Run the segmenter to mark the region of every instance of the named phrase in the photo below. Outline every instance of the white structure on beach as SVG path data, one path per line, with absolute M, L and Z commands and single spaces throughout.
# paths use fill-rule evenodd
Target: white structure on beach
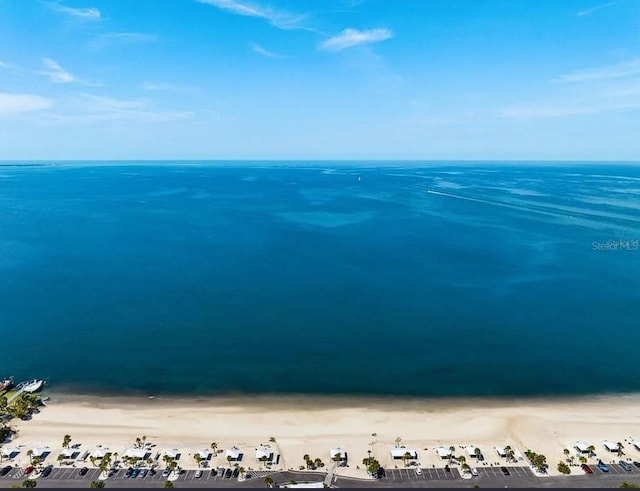
M 340 447 L 336 447 L 338 448 L 331 448 L 330 451 L 330 459 L 333 461 L 338 454 L 340 457 L 340 461 L 343 462 L 347 462 L 347 454 L 346 450 L 345 450 Z
M 453 455 L 451 450 L 449 448 L 442 446 L 436 448 L 436 451 L 438 455 L 441 459 L 448 459 Z
M 92 457 L 96 459 L 101 459 L 105 457 L 105 456 L 109 451 L 110 450 L 106 447 L 99 447 L 97 448 L 91 452 L 90 457 Z
M 418 454 L 414 449 L 408 448 L 404 446 L 399 447 L 395 446 L 392 447 L 390 452 L 393 459 L 401 459 L 408 453 L 411 459 L 418 459 Z
M 588 454 L 590 453 L 589 446 L 586 442 L 581 441 L 577 441 L 574 446 L 574 447 L 579 453 L 584 454 Z
M 604 441 L 604 446 L 608 452 L 619 452 L 620 449 L 617 443 L 614 443 L 610 441 Z
M 633 442 L 633 446 L 639 451 L 640 451 L 640 442 L 634 440 Z
M 478 457 L 482 455 L 481 450 L 480 453 L 476 454 L 476 450 L 478 449 L 479 451 L 479 448 L 474 445 L 469 445 L 466 447 L 466 451 L 469 456 L 475 458 L 480 458 Z
M 6 448 L 2 448 L 2 456 L 4 457 L 11 458 L 15 455 L 19 454 L 19 449 L 11 447 L 4 447 Z
M 240 450 L 236 447 L 235 446 L 226 450 L 225 455 L 228 461 L 229 460 L 234 461 L 238 461 L 242 460 L 242 454 Z
M 36 457 L 45 458 L 50 453 L 50 449 L 46 447 L 42 448 L 33 448 L 32 451 L 32 457 Z
M 263 444 L 256 448 L 256 461 L 260 462 L 271 463 L 274 461 L 274 453 L 270 446 Z
M 145 448 L 130 447 L 125 451 L 124 455 L 125 457 L 143 460 L 150 456 L 150 452 Z
M 164 455 L 171 459 L 176 460 L 178 460 L 180 455 L 180 453 L 178 449 L 169 449 L 171 450 L 166 450 L 164 451 Z
M 506 458 L 507 456 L 506 447 L 504 446 L 496 446 L 494 448 L 499 456 L 503 458 Z
M 205 460 L 209 460 L 209 459 L 212 454 L 212 452 L 207 449 L 203 449 L 196 452 L 199 456 L 200 454 L 201 459 Z
M 79 453 L 77 449 L 69 447 L 65 448 L 63 448 L 59 454 L 66 458 L 71 458 L 78 453 Z

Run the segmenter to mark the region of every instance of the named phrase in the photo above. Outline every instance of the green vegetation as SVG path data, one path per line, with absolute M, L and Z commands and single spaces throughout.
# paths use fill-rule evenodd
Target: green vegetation
M 571 470 L 569 466 L 564 462 L 559 462 L 557 468 L 560 473 L 567 475 L 571 474 Z
M 62 448 L 69 448 L 69 446 L 72 440 L 70 435 L 66 434 L 68 435 L 64 435 L 62 444 Z
M 525 454 L 532 466 L 533 466 L 540 472 L 545 472 L 548 467 L 547 463 L 546 456 L 527 450 Z
M 374 457 L 370 456 L 364 459 L 363 458 L 363 463 L 366 467 L 369 474 L 374 477 L 377 477 L 380 466 L 379 462 L 374 458 Z
M 105 486 L 105 485 L 104 481 L 99 480 L 95 480 L 91 482 L 89 487 L 92 488 L 104 488 Z
M 33 488 L 37 487 L 37 481 L 30 479 L 25 479 L 27 480 L 23 481 L 22 486 L 24 488 Z
M 619 488 L 640 488 L 640 484 L 639 484 L 625 481 L 620 484 Z
M 175 486 L 173 482 L 168 480 L 166 482 L 165 480 L 163 487 L 166 488 L 175 488 Z
M 266 476 L 264 479 L 264 482 L 267 487 L 271 487 L 272 486 L 274 481 L 273 480 L 270 476 Z

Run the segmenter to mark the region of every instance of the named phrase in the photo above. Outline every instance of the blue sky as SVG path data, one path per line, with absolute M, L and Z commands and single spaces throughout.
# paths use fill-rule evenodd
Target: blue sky
M 640 160 L 640 0 L 477 0 L 239 0 L 0 0 L 0 159 L 519 159 Z

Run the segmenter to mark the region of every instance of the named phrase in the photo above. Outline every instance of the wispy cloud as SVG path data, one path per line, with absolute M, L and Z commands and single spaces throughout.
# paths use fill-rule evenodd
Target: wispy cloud
M 156 109 L 148 100 L 135 100 L 114 98 L 83 93 L 68 101 L 64 112 L 48 113 L 42 120 L 49 123 L 96 123 L 108 121 L 129 121 L 143 123 L 158 123 L 186 119 L 194 116 L 192 111 L 177 111 Z
M 153 34 L 133 32 L 112 32 L 98 35 L 97 38 L 104 41 L 110 41 L 108 40 L 128 42 L 132 43 L 149 42 L 157 40 L 157 36 Z
M 640 109 L 640 100 L 607 100 L 590 102 L 586 101 L 581 102 L 548 104 L 531 104 L 514 106 L 510 106 L 503 109 L 500 115 L 504 118 L 521 119 L 554 118 L 570 117 L 616 111 L 635 110 Z
M 79 19 L 88 20 L 101 20 L 101 13 L 99 9 L 95 8 L 76 8 L 68 7 L 63 5 L 55 4 L 50 4 L 51 8 L 58 12 L 66 14 Z
M 75 81 L 75 77 L 60 66 L 55 60 L 48 58 L 43 58 L 42 62 L 47 70 L 40 73 L 47 76 L 48 76 L 51 81 L 55 83 L 69 83 Z
M 284 55 L 273 52 L 266 49 L 260 45 L 256 43 L 252 43 L 251 47 L 254 52 L 263 56 L 271 58 L 282 58 L 285 56 Z
M 353 29 L 344 29 L 341 33 L 326 40 L 320 44 L 320 49 L 331 51 L 338 51 L 359 45 L 383 41 L 393 37 L 393 33 L 387 29 L 379 28 L 359 31 L 361 30 Z
M 151 91 L 162 91 L 183 92 L 187 92 L 192 91 L 196 87 L 164 82 L 144 82 L 141 86 L 144 90 Z
M 14 114 L 44 110 L 53 106 L 53 100 L 38 95 L 24 94 L 0 93 L 0 115 Z
M 6 69 L 11 68 L 11 65 L 0 60 L 0 68 L 4 68 Z
M 591 14 L 602 9 L 616 5 L 621 3 L 625 1 L 626 0 L 616 0 L 618 1 L 613 1 L 602 4 L 597 5 L 593 7 L 583 10 L 580 11 L 575 14 L 578 16 L 586 16 Z
M 286 30 L 293 29 L 306 29 L 301 23 L 308 17 L 303 14 L 295 14 L 288 12 L 279 10 L 275 10 L 270 7 L 261 5 L 254 3 L 248 3 L 235 0 L 197 0 L 198 2 L 211 5 L 220 9 L 239 15 L 258 18 L 265 20 L 275 27 Z
M 640 75 L 640 59 L 636 59 L 626 62 L 610 65 L 577 71 L 560 76 L 557 80 L 565 82 L 579 82 L 597 80 L 614 79 L 637 75 Z

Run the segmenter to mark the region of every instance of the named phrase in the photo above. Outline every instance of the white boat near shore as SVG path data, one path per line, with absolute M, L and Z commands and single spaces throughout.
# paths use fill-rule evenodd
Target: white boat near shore
M 44 380 L 34 380 L 29 382 L 28 383 L 27 381 L 23 387 L 23 391 L 29 393 L 33 393 L 38 391 L 43 387 L 45 383 Z

